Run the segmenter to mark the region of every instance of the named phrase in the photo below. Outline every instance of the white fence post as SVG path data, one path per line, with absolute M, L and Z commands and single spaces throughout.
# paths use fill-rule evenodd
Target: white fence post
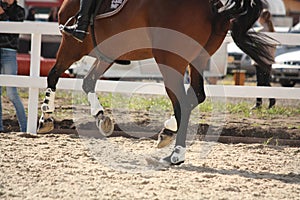
M 35 88 L 29 87 L 28 111 L 27 132 L 34 133 L 36 133 L 37 128 L 36 125 L 37 125 L 38 107 L 39 88 L 38 86 Z M 31 49 L 30 70 L 30 77 L 39 77 L 40 75 L 40 65 L 41 45 L 41 39 L 42 37 L 40 33 L 33 33 L 31 36 Z

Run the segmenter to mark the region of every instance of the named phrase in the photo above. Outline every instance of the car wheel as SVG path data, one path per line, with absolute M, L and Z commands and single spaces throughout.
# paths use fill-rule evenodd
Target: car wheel
M 290 80 L 286 79 L 282 79 L 281 81 L 280 79 L 280 84 L 284 87 L 294 87 L 296 83 L 295 81 Z

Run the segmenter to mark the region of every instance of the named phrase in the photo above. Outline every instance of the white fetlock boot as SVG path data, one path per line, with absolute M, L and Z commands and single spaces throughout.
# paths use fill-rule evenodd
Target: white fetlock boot
M 178 146 L 175 147 L 171 155 L 167 157 L 160 159 L 159 163 L 160 162 L 164 164 L 175 165 L 179 165 L 183 163 L 184 163 L 185 159 L 186 148 L 178 145 Z
M 41 111 L 44 113 L 50 113 L 54 112 L 55 107 L 54 105 L 55 95 L 55 91 L 51 91 L 53 90 L 51 88 L 47 88 L 45 93 L 45 97 L 43 103 L 41 107 Z
M 52 131 L 54 128 L 54 121 L 52 117 L 51 118 L 51 113 L 53 113 L 55 108 L 54 103 L 55 96 L 55 92 L 50 88 L 47 88 L 46 90 L 45 97 L 43 103 L 41 107 L 42 115 L 39 120 L 39 124 L 38 128 L 37 133 L 46 133 Z
M 96 94 L 97 93 L 93 93 L 89 92 L 88 95 L 88 100 L 90 104 L 91 110 L 91 115 L 95 117 L 101 112 L 103 113 L 103 109 L 104 110 L 100 103 L 99 102 L 98 98 Z

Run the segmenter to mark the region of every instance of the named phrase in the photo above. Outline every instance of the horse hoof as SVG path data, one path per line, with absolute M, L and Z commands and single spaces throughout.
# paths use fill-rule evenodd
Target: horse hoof
M 163 158 L 159 160 L 159 163 L 165 166 L 180 165 L 184 163 L 185 161 L 184 160 L 174 163 L 171 162 L 169 157 L 165 157 L 167 158 Z
M 99 114 L 99 116 L 97 118 L 96 124 L 99 130 L 102 135 L 107 137 L 111 135 L 112 135 L 114 129 L 114 125 L 112 121 L 109 117 L 102 115 L 104 114 Z
M 175 132 L 172 131 L 167 129 L 163 129 L 158 135 L 157 148 L 163 148 L 171 144 L 174 140 L 174 138 Z
M 47 118 L 49 119 L 46 119 L 42 121 L 39 122 L 39 126 L 37 132 L 38 133 L 47 133 L 53 130 L 54 128 L 54 120 L 51 118 Z
M 169 164 L 170 165 L 179 165 L 183 163 L 184 163 L 185 159 L 186 148 L 178 145 L 178 146 L 175 147 L 171 155 L 166 157 L 159 160 L 159 162 L 165 165 Z

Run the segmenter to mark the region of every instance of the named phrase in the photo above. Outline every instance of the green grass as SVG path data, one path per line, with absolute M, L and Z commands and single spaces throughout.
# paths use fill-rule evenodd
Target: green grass
M 252 105 L 246 102 L 242 102 L 238 103 L 235 104 L 233 103 L 228 103 L 227 102 L 226 107 L 229 113 L 238 114 L 239 114 L 245 117 L 249 117 L 250 115 L 250 109 Z
M 254 117 L 261 119 L 271 119 L 277 117 L 281 117 L 300 116 L 300 104 L 290 106 L 280 105 L 276 105 L 273 109 L 268 109 L 265 107 L 260 108 L 262 109 L 252 111 L 251 108 L 253 106 L 253 102 L 241 101 L 237 103 L 228 102 L 224 103 L 209 98 L 197 107 L 199 113 L 204 113 L 208 114 L 214 112 L 219 112 L 232 114 L 236 114 L 240 116 L 245 118 Z M 154 109 L 160 112 L 173 112 L 171 103 L 168 97 L 164 96 L 154 95 L 134 95 L 130 96 L 122 94 L 103 93 L 99 93 L 98 96 L 101 103 L 103 107 L 108 108 L 114 107 L 115 108 L 122 108 L 131 110 L 136 111 L 149 111 L 150 109 Z M 56 106 L 63 106 L 61 105 L 57 105 L 63 102 L 63 105 L 88 105 L 87 96 L 82 92 L 75 92 L 63 90 L 58 90 L 56 93 Z M 20 98 L 28 98 L 28 89 L 21 88 L 19 91 Z M 44 97 L 44 92 L 40 91 L 39 98 L 41 103 Z M 6 95 L 4 90 L 2 95 Z
M 254 112 L 255 114 L 258 118 L 267 119 L 272 119 L 270 118 L 275 117 L 279 116 L 283 117 L 298 116 L 296 115 L 300 116 L 300 108 L 298 107 L 279 106 L 278 106 L 275 106 L 275 107 L 271 109 L 263 108 Z
M 252 117 L 254 116 L 260 119 L 270 119 L 274 117 L 285 117 L 296 116 L 300 116 L 300 105 L 291 106 L 277 105 L 273 108 L 271 109 L 267 109 L 269 108 L 263 106 L 261 109 L 255 110 L 250 110 L 254 103 L 250 103 L 246 101 L 242 101 L 237 103 L 227 102 L 225 107 L 223 103 L 213 102 L 209 100 L 208 100 L 203 103 L 199 105 L 199 108 L 200 112 L 211 112 L 214 110 L 218 110 L 220 113 L 223 109 L 223 111 L 230 114 L 236 114 L 246 118 Z
M 170 101 L 167 97 L 163 96 L 149 95 L 136 95 L 130 96 L 123 94 L 101 93 L 99 95 L 98 93 L 98 98 L 101 103 L 102 106 L 106 108 L 125 108 L 131 110 L 143 110 L 147 111 L 152 108 L 154 107 L 160 110 L 165 111 L 170 111 L 172 107 Z M 83 95 L 78 95 L 77 97 L 73 95 L 73 102 L 75 105 L 78 104 L 83 104 L 88 105 L 88 103 L 87 98 Z

